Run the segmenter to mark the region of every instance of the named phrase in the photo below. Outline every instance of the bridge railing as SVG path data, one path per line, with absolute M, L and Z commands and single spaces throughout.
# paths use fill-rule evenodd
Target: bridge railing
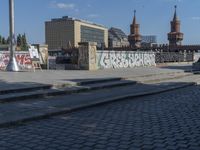
M 192 52 L 156 52 L 155 56 L 156 60 L 156 63 L 163 63 L 178 62 L 193 62 L 194 60 L 194 53 Z

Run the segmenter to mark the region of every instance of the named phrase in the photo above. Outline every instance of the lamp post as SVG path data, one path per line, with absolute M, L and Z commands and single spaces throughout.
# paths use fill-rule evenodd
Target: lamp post
M 16 43 L 14 32 L 14 0 L 9 0 L 9 16 L 10 30 L 9 41 L 10 57 L 9 62 L 6 68 L 6 71 L 16 72 L 20 70 L 18 65 L 17 62 L 15 55 Z

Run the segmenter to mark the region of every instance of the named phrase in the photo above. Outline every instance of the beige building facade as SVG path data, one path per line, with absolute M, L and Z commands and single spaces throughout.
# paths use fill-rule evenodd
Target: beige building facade
M 66 16 L 66 17 L 55 19 L 53 19 L 50 21 L 45 22 L 45 41 L 49 48 L 49 50 L 54 50 L 64 48 L 68 48 L 70 44 L 73 47 L 78 47 L 78 43 L 81 42 L 96 42 L 98 47 L 108 47 L 108 30 L 106 27 L 92 23 L 77 19 L 70 18 Z

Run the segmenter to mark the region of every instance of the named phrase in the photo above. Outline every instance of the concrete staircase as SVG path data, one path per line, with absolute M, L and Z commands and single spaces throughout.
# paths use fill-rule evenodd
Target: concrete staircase
M 44 98 L 48 98 L 50 97 L 64 95 L 76 93 L 85 92 L 89 91 L 115 87 L 131 85 L 136 84 L 136 82 L 134 81 L 122 80 L 122 78 L 112 78 L 108 79 L 101 79 L 93 80 L 79 81 L 71 85 L 64 85 L 66 86 L 60 85 L 54 85 L 56 86 L 50 85 L 40 85 L 30 86 L 19 88 L 13 89 L 13 88 L 0 91 L 0 103 L 5 103 L 9 102 L 20 101 L 30 99 Z
M 119 78 L 105 78 L 103 79 L 94 79 L 80 80 L 72 81 L 71 84 L 49 85 L 36 84 L 19 88 L 12 88 L 0 90 L 0 127 L 6 127 L 10 125 L 16 125 L 21 123 L 38 119 L 42 119 L 48 117 L 87 108 L 101 105 L 121 100 L 134 99 L 143 96 L 147 96 L 169 91 L 195 85 L 195 83 L 187 82 L 189 83 L 174 83 L 176 82 L 162 83 L 146 84 L 137 82 L 132 79 L 131 80 Z M 163 76 L 163 80 L 167 77 Z M 161 78 L 158 80 L 161 81 Z

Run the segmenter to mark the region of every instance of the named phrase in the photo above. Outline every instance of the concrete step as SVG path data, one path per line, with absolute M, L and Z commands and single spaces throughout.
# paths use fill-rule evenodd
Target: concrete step
M 98 106 L 116 101 L 127 100 L 127 99 L 132 100 L 139 97 L 143 96 L 147 96 L 156 94 L 188 87 L 189 86 L 194 86 L 196 83 L 170 83 L 164 84 L 160 83 L 160 84 L 149 85 L 139 84 L 132 85 L 120 87 L 109 89 L 105 89 L 94 91 L 89 91 L 85 93 L 81 93 L 62 96 L 49 98 L 48 100 L 44 98 L 37 99 L 35 100 L 19 101 L 11 103 L 5 103 L 0 105 L 0 127 L 6 127 L 30 121 L 41 119 L 71 112 L 91 107 Z
M 17 90 L 13 89 L 10 91 L 8 89 L 8 94 L 6 94 L 0 95 L 0 103 L 6 103 L 16 101 L 20 101 L 30 99 L 42 98 L 46 98 L 54 96 L 65 95 L 75 93 L 86 92 L 92 90 L 97 90 L 105 88 L 111 88 L 136 84 L 137 82 L 133 80 L 135 80 L 140 81 L 137 83 L 143 83 L 147 84 L 152 83 L 156 83 L 173 79 L 181 78 L 192 74 L 180 74 L 176 75 L 172 74 L 171 77 L 166 76 L 162 75 L 158 77 L 156 77 L 156 81 L 152 76 L 141 80 L 143 77 L 136 79 L 133 78 L 129 80 L 122 80 L 122 78 L 95 79 L 79 80 L 74 81 L 74 83 L 65 85 L 55 86 L 53 87 L 55 88 L 49 88 L 53 86 L 49 85 L 45 86 L 46 85 L 41 85 L 41 90 L 38 86 L 37 88 L 32 87 Z M 77 86 L 79 85 L 84 85 L 82 86 Z M 71 85 L 75 85 L 76 86 L 71 86 Z M 10 92 L 15 91 L 12 93 Z
M 153 77 L 143 78 L 143 77 L 135 79 L 136 80 L 141 83 L 157 83 L 166 81 L 171 80 L 180 79 L 186 77 L 192 76 L 194 74 L 188 73 L 184 73 L 182 74 L 171 74 L 166 76 L 166 75 L 155 76 Z
M 80 80 L 76 80 L 76 85 L 80 86 L 87 85 L 95 84 L 108 82 L 119 81 L 123 79 L 124 78 L 102 78 L 98 79 L 92 79 Z
M 81 79 L 62 82 L 59 83 L 59 82 L 53 85 L 49 85 L 30 83 L 11 83 L 7 85 L 3 86 L 0 87 L 0 95 L 10 94 L 13 93 L 28 92 L 42 90 L 50 89 L 53 87 L 59 89 L 60 87 L 60 89 L 73 86 L 87 86 L 87 85 L 91 86 L 97 84 L 103 83 L 103 84 L 107 82 L 108 83 L 110 82 L 123 80 L 123 78 L 101 78 L 97 79 Z M 131 78 L 129 79 L 132 80 L 137 81 L 143 83 L 149 83 L 160 82 L 165 80 L 174 79 L 180 78 L 184 76 L 188 76 L 188 74 L 183 73 L 170 73 L 166 74 L 160 74 L 154 75 L 142 76 Z M 169 77 L 169 76 L 173 76 L 174 77 Z
M 62 83 L 51 85 L 31 83 L 11 83 L 3 87 L 0 87 L 0 95 L 16 93 L 25 92 L 29 92 L 33 91 L 44 90 L 54 88 L 65 88 L 71 86 L 81 86 L 91 84 L 89 85 L 93 84 L 109 82 L 118 81 L 122 80 L 122 78 L 105 78 L 101 79 L 94 79 L 78 80 L 70 81 L 63 83 Z
M 64 95 L 69 94 L 83 92 L 94 90 L 96 90 L 108 88 L 112 88 L 122 86 L 124 86 L 136 84 L 136 82 L 135 81 L 131 81 L 125 80 L 115 81 L 113 80 L 112 82 L 98 83 L 95 84 L 93 83 L 86 86 L 73 86 L 60 89 L 47 89 L 39 90 L 27 91 L 16 93 L 10 93 L 8 94 L 0 95 L 0 103 L 6 103 L 10 102 L 19 101 L 30 99 L 42 98 L 46 98 L 54 96 Z
M 12 94 L 14 93 L 27 92 L 31 91 L 44 90 L 52 88 L 52 85 L 37 84 L 27 83 L 21 84 L 23 83 L 16 84 L 17 83 L 13 84 L 10 84 L 8 87 L 8 85 L 0 89 L 0 95 Z

